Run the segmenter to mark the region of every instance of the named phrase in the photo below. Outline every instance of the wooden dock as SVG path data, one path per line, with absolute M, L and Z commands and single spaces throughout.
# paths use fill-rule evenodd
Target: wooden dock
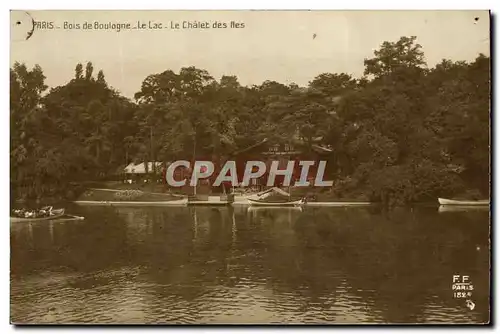
M 201 200 L 203 201 L 190 201 L 189 200 L 188 205 L 204 206 L 224 206 L 232 204 L 230 203 L 232 202 L 224 201 L 219 201 L 221 200 L 213 201 L 205 201 Z

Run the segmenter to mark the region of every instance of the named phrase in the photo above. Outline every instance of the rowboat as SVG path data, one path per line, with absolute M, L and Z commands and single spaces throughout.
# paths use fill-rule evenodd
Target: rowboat
M 304 200 L 290 201 L 285 202 L 281 201 L 264 201 L 258 200 L 248 199 L 250 205 L 255 206 L 267 206 L 271 207 L 284 206 L 299 206 L 304 204 Z
M 10 217 L 10 221 L 13 222 L 25 222 L 40 221 L 51 220 L 59 218 L 63 216 L 64 216 L 65 210 L 66 209 L 54 209 L 56 210 L 51 210 L 51 214 L 49 216 L 41 217 L 29 217 L 25 218 L 19 217 Z
M 462 205 L 440 205 L 438 209 L 439 214 L 440 213 L 449 212 L 479 212 L 484 211 L 488 212 L 489 208 L 489 206 L 485 205 L 474 205 L 470 206 Z
M 459 200 L 455 200 L 440 198 L 438 198 L 439 204 L 442 205 L 449 205 L 468 206 L 483 206 L 488 205 L 490 204 L 490 200 L 467 201 Z
M 249 205 L 249 201 L 250 199 L 254 200 L 258 200 L 263 199 L 272 195 L 273 191 L 273 188 L 267 190 L 259 192 L 256 192 L 248 194 L 237 194 L 234 196 L 234 200 L 231 205 Z
M 299 211 L 299 212 L 303 211 L 303 210 L 302 206 L 287 206 L 283 207 L 279 206 L 249 206 L 247 210 L 250 212 L 258 212 L 262 210 L 263 211 L 271 210 L 290 211 L 288 210 L 295 211 Z

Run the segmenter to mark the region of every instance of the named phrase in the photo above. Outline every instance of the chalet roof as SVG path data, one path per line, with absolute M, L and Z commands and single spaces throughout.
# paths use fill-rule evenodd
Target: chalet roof
M 250 150 L 256 147 L 258 147 L 269 141 L 268 138 L 264 138 L 264 139 L 246 148 L 233 152 L 232 155 L 236 155 Z
M 260 146 L 264 144 L 270 140 L 267 138 L 265 138 L 259 142 L 248 147 L 237 151 L 232 153 L 232 155 L 235 155 L 243 153 Z M 334 151 L 332 149 L 321 145 L 315 144 L 312 145 L 313 150 L 314 150 L 320 153 L 330 153 Z M 305 144 L 303 140 L 295 140 L 300 142 L 301 144 Z

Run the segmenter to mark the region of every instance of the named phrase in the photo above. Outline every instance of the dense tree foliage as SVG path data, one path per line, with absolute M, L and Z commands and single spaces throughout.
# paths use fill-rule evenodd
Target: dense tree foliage
M 346 73 L 324 73 L 317 76 L 306 87 L 269 81 L 250 87 L 241 86 L 236 76 L 224 76 L 217 81 L 205 70 L 192 67 L 184 67 L 177 73 L 169 70 L 146 77 L 132 102 L 107 85 L 104 72 L 100 70 L 95 79 L 93 63 L 76 64 L 74 79 L 62 86 L 47 90 L 42 69 L 37 65 L 31 70 L 17 63 L 11 69 L 11 186 L 14 197 L 37 197 L 64 193 L 69 183 L 109 176 L 129 162 L 167 161 L 175 159 L 214 158 L 251 145 L 264 138 L 301 140 L 309 146 L 316 143 L 333 148 L 332 157 L 336 164 L 335 183 L 331 191 L 341 197 L 363 194 L 370 199 L 388 204 L 402 204 L 416 201 L 433 200 L 438 196 L 456 196 L 468 192 L 468 196 L 489 197 L 489 172 L 490 58 L 481 54 L 472 62 L 444 60 L 432 69 L 427 67 L 422 49 L 414 37 L 403 37 L 395 42 L 384 42 L 371 58 L 365 60 L 364 77 L 357 79 Z
M 92 77 L 93 67 L 91 63 L 87 64 L 84 76 L 81 64 L 76 65 L 75 78 L 65 85 L 51 89 L 45 96 L 41 95 L 47 88 L 44 84 L 44 77 L 41 68 L 37 66 L 30 71 L 23 65 L 16 63 L 11 70 L 11 188 L 15 197 L 38 198 L 36 197 L 64 194 L 71 182 L 96 179 L 105 174 L 115 172 L 117 166 L 125 163 L 125 151 L 127 147 L 124 135 L 137 133 L 137 126 L 133 121 L 136 106 L 106 85 L 103 74 L 99 75 L 99 81 Z

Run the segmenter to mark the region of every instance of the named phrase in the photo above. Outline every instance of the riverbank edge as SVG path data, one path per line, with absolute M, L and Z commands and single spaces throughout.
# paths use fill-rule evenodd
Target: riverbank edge
M 190 205 L 211 206 L 209 205 L 218 206 L 254 206 L 249 203 L 243 203 L 239 202 L 235 203 L 230 203 L 223 201 L 217 202 L 213 202 L 205 201 L 208 203 L 204 203 L 204 201 L 198 201 L 191 203 L 186 199 L 180 199 L 182 200 L 163 201 L 165 202 L 154 201 L 150 202 L 138 201 L 73 201 L 74 204 L 78 204 L 83 205 L 87 204 L 90 205 L 141 205 L 148 206 L 146 205 L 157 206 L 174 206 L 176 205 L 181 206 Z M 309 202 L 301 205 L 305 206 L 312 206 L 323 207 L 327 206 L 334 207 L 343 207 L 366 206 L 376 205 L 376 203 L 364 202 Z M 275 205 L 279 207 L 279 204 Z

